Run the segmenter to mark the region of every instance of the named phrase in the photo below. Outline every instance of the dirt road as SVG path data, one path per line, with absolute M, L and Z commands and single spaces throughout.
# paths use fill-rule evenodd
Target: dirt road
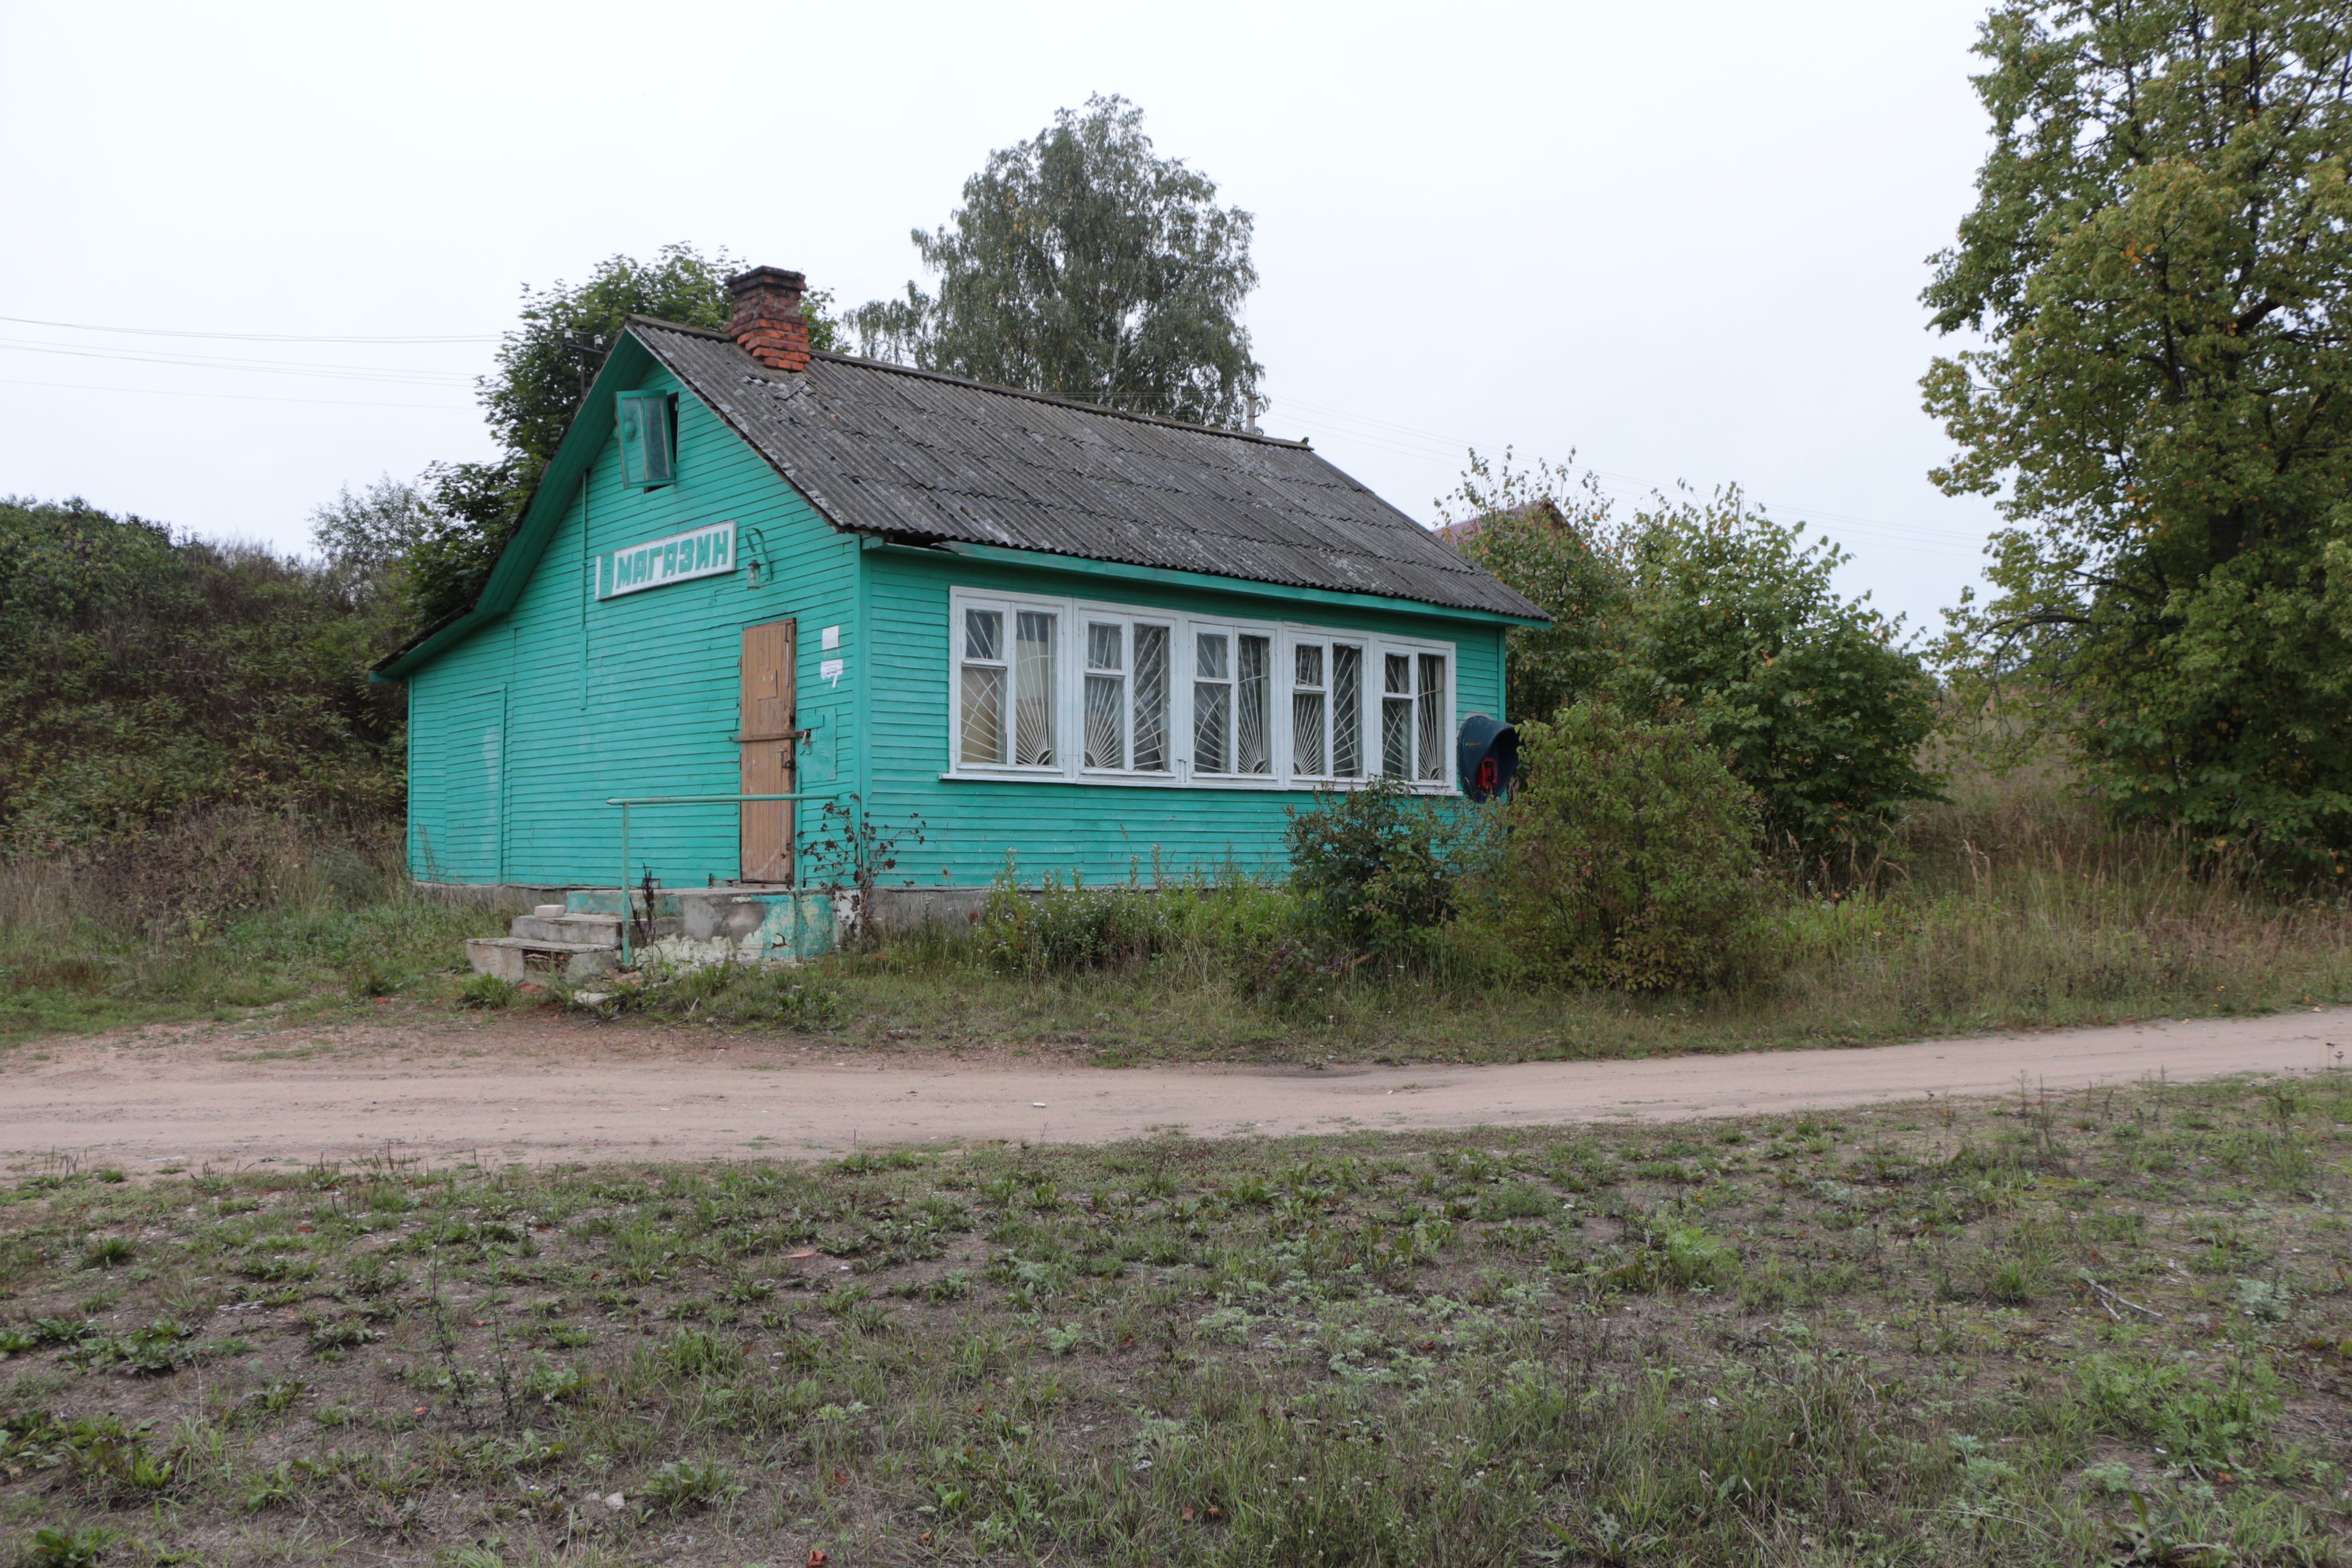
M 136 1171 L 167 1163 L 343 1159 L 387 1148 L 437 1162 L 461 1156 L 487 1163 L 834 1155 L 856 1146 L 1007 1140 L 1104 1142 L 1179 1126 L 1193 1136 L 1556 1124 L 1621 1119 L 1664 1121 L 2015 1092 L 2021 1079 L 2056 1090 L 2159 1076 L 2184 1080 L 2242 1072 L 2304 1074 L 2341 1068 L 2352 1041 L 2352 1008 L 2237 1020 L 2201 1020 L 1876 1047 L 1604 1062 L 1319 1068 L 1171 1065 L 1109 1070 L 1071 1062 L 931 1054 L 840 1055 L 793 1043 L 624 1030 L 547 1018 L 268 1029 L 156 1029 L 13 1053 L 0 1076 L 0 1161 L 16 1164 L 51 1152 Z

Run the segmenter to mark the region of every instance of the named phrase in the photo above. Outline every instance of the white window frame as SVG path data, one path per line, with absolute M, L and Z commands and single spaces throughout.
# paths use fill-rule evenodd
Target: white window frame
M 1366 732 L 1367 714 L 1377 710 L 1370 700 L 1383 639 L 1360 633 L 1293 626 L 1285 640 L 1286 670 L 1293 679 L 1281 684 L 1282 717 L 1286 736 L 1284 755 L 1290 764 L 1293 788 L 1361 787 L 1379 775 L 1376 732 Z M 1300 771 L 1296 754 L 1295 710 L 1287 699 L 1298 689 L 1296 679 L 1297 651 L 1301 647 L 1316 647 L 1321 651 L 1324 734 L 1320 772 Z M 1343 647 L 1354 648 L 1360 655 L 1357 686 L 1357 772 L 1341 775 L 1331 768 L 1337 759 L 1339 706 L 1337 650 Z M 1429 651 L 1451 651 L 1451 645 L 1433 644 Z
M 951 612 L 950 630 L 951 719 L 949 741 L 952 770 L 968 775 L 1052 780 L 1068 772 L 1071 733 L 1066 689 L 1070 637 L 1066 606 L 1058 601 L 1014 595 L 993 595 L 960 604 Z M 1043 765 L 1017 763 L 1019 710 L 1018 615 L 1024 611 L 1055 615 L 1055 665 L 1049 675 L 1053 687 L 1055 762 Z M 1007 761 L 975 764 L 963 761 L 963 671 L 967 662 L 1003 671 L 1000 741 Z M 993 660 L 967 660 L 966 609 L 998 612 L 998 657 Z
M 1086 737 L 1082 727 L 1073 760 L 1081 776 L 1090 781 L 1171 785 L 1178 782 L 1178 757 L 1188 752 L 1176 730 L 1177 715 L 1186 710 L 1177 692 L 1183 680 L 1181 629 L 1175 616 L 1122 606 L 1103 606 L 1071 600 L 1072 625 L 1084 638 L 1094 626 L 1113 625 L 1119 626 L 1124 662 L 1122 759 L 1118 767 L 1094 767 L 1086 762 Z M 1138 655 L 1138 628 L 1162 630 L 1167 637 L 1162 747 L 1169 765 L 1156 770 L 1135 766 L 1139 665 Z M 1084 724 L 1086 682 L 1091 668 L 1087 647 L 1077 647 L 1074 684 L 1079 723 Z
M 1185 705 L 1185 727 L 1181 733 L 1180 758 L 1187 764 L 1190 778 L 1227 787 L 1263 788 L 1281 786 L 1281 764 L 1286 755 L 1287 734 L 1277 724 L 1275 696 L 1286 642 L 1284 627 L 1279 622 L 1186 617 L 1183 626 L 1180 683 Z M 1264 772 L 1239 772 L 1242 705 L 1242 638 L 1260 638 L 1266 644 L 1266 700 L 1264 719 L 1267 766 Z M 1223 684 L 1229 694 L 1226 768 L 1212 773 L 1202 767 L 1194 722 L 1197 689 L 1203 684 Z M 1225 637 L 1225 673 L 1221 682 L 1199 673 L 1199 638 L 1205 635 Z
M 1445 660 L 1439 778 L 1402 780 L 1418 794 L 1457 795 L 1452 748 L 1458 727 L 1459 643 L 1376 634 L 1346 626 L 1190 615 L 1129 605 L 958 586 L 950 588 L 946 768 L 941 780 L 1053 782 L 1135 787 L 1295 792 L 1367 786 L 1381 776 L 1384 759 L 1381 724 L 1386 655 L 1403 655 L 1412 660 L 1414 709 L 1413 744 L 1418 763 L 1423 656 L 1437 655 Z M 1045 612 L 1056 616 L 1054 686 L 1058 763 L 1050 766 L 965 763 L 961 758 L 965 615 L 969 608 L 1002 613 L 1007 752 L 1013 744 L 1014 642 L 1019 611 Z M 1199 772 L 1194 760 L 1193 700 L 1198 632 L 1226 633 L 1228 679 L 1236 696 L 1231 745 L 1238 746 L 1240 636 L 1265 637 L 1269 651 L 1267 714 L 1269 772 L 1263 774 Z M 1334 644 L 1363 649 L 1358 725 L 1360 773 L 1351 776 L 1298 773 L 1294 766 L 1292 732 L 1297 647 L 1318 644 L 1324 648 L 1324 766 L 1330 765 L 1339 722 Z M 1089 623 L 1120 625 L 1125 664 L 1124 767 L 1086 766 L 1085 698 Z M 1166 721 L 1171 766 L 1166 772 L 1135 770 L 1136 626 L 1165 627 L 1170 646 Z

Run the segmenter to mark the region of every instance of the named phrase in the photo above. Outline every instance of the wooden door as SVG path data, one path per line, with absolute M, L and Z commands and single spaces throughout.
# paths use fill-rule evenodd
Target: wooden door
M 788 794 L 795 789 L 795 668 L 796 621 L 787 620 L 743 628 L 740 664 L 740 792 L 746 795 Z M 792 802 L 744 803 L 740 805 L 740 879 L 747 882 L 789 883 L 792 879 L 794 818 Z

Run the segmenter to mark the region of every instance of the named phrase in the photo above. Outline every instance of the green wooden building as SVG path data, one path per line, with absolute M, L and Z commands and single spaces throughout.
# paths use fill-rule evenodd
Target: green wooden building
M 376 676 L 410 688 L 409 861 L 428 883 L 611 889 L 622 868 L 620 798 L 800 794 L 801 801 L 632 806 L 628 874 L 677 885 L 811 883 L 829 797 L 901 841 L 888 885 L 982 889 L 1013 858 L 1023 882 L 1076 873 L 1091 882 L 1239 867 L 1279 873 L 1287 804 L 1384 773 L 1435 794 L 1458 790 L 1456 736 L 1472 714 L 1502 716 L 1505 631 L 1542 619 L 1534 606 L 1299 443 L 1134 416 L 808 349 L 799 274 L 762 267 L 734 280 L 737 313 L 724 333 L 634 318 L 620 335 L 475 607 L 383 661 Z

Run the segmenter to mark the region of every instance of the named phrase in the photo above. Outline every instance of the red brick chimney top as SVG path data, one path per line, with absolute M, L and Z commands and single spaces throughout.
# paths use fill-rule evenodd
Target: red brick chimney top
M 799 272 L 761 265 L 730 279 L 728 286 L 735 304 L 726 331 L 739 345 L 769 369 L 796 373 L 805 370 L 810 359 L 809 326 L 800 308 L 806 278 Z

